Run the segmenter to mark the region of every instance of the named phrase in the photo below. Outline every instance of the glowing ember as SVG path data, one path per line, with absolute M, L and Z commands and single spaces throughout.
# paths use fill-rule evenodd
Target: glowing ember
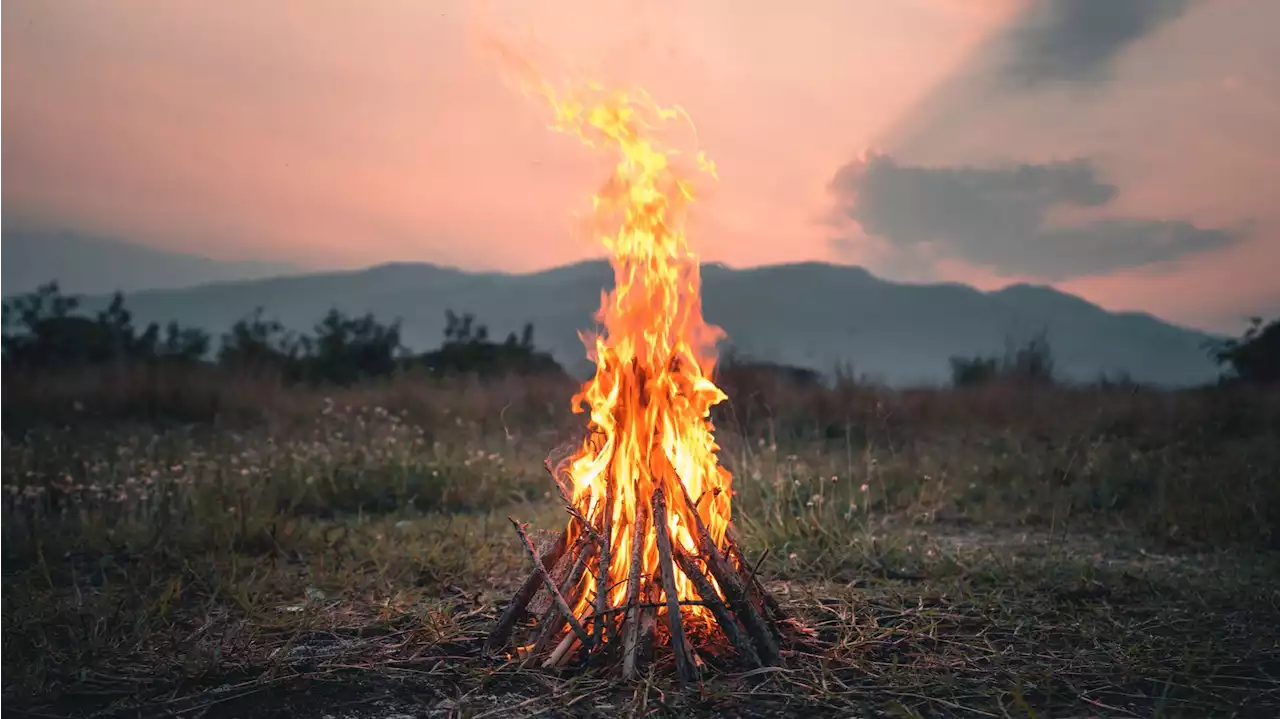
M 615 290 L 604 293 L 597 319 L 605 331 L 585 341 L 597 372 L 573 399 L 575 412 L 589 412 L 587 438 L 557 467 L 548 466 L 559 483 L 572 518 L 555 543 L 538 552 L 520 524 L 515 525 L 537 568 L 500 620 L 489 642 L 495 648 L 507 641 L 519 616 L 541 590 L 550 598 L 532 643 L 521 648 L 524 655 L 556 667 L 584 646 L 594 655 L 610 654 L 609 648 L 621 645 L 624 676 L 634 676 L 638 644 L 660 639 L 671 648 L 681 682 L 697 676 L 694 644 L 713 650 L 715 628 L 747 663 L 758 666 L 778 659 L 782 612 L 763 589 L 729 537 L 731 476 L 718 462 L 709 411 L 726 396 L 710 379 L 721 331 L 705 322 L 701 312 L 699 261 L 688 246 L 682 225 L 688 204 L 694 199 L 693 183 L 671 162 L 679 153 L 659 140 L 661 127 L 688 116 L 679 109 L 659 106 L 643 92 L 626 93 L 589 85 L 561 93 L 542 83 L 538 89 L 555 110 L 555 129 L 574 134 L 588 146 L 617 154 L 616 168 L 594 199 L 595 216 L 614 271 Z M 692 164 L 713 177 L 716 169 L 699 151 Z

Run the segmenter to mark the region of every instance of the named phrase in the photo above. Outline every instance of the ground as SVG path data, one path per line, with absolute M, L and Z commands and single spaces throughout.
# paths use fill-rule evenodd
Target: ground
M 735 524 L 773 594 L 818 634 L 820 652 L 791 651 L 778 668 L 706 672 L 699 687 L 680 693 L 663 661 L 632 685 L 602 671 L 551 673 L 484 656 L 477 645 L 529 568 L 507 516 L 549 532 L 565 524 L 541 461 L 583 419 L 508 388 L 435 392 L 419 406 L 373 391 L 292 403 L 286 413 L 239 423 L 76 420 L 6 430 L 4 442 L 4 708 L 31 717 L 120 717 L 843 716 L 1280 716 L 1280 553 L 1275 540 L 1280 449 L 1274 399 L 1052 394 L 1029 400 L 946 394 L 827 398 L 789 416 L 778 402 L 767 419 L 748 418 L 744 401 L 718 430 L 724 463 L 734 474 Z

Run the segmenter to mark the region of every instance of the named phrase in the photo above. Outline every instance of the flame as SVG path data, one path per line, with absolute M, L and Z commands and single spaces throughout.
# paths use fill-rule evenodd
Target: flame
M 559 92 L 543 83 L 541 93 L 555 109 L 554 129 L 575 135 L 587 146 L 617 154 L 614 171 L 593 199 L 596 220 L 614 272 L 615 288 L 604 293 L 596 318 L 604 331 L 596 337 L 582 337 L 597 371 L 573 399 L 574 412 L 589 412 L 589 434 L 568 465 L 574 507 L 594 522 L 610 513 L 609 607 L 625 602 L 637 513 L 661 487 L 667 501 L 670 536 L 691 554 L 697 554 L 696 525 L 684 497 L 687 490 L 717 547 L 725 550 L 730 513 L 730 474 L 720 466 L 709 411 L 726 396 L 710 379 L 721 329 L 705 323 L 701 309 L 699 260 L 689 247 L 683 227 L 688 207 L 695 197 L 693 181 L 672 162 L 679 152 L 661 141 L 660 129 L 678 119 L 693 124 L 681 108 L 659 106 L 643 91 L 618 91 L 591 84 Z M 650 530 L 643 535 L 641 576 L 647 580 L 661 576 L 655 534 Z M 594 581 L 587 572 L 577 591 L 577 614 L 588 613 L 595 593 Z M 699 598 L 690 580 L 676 567 L 676 589 L 681 601 Z M 715 178 L 715 166 L 700 151 L 694 155 L 695 168 Z M 705 607 L 691 606 L 690 613 L 706 617 Z M 572 539 L 580 530 L 572 520 L 567 530 Z

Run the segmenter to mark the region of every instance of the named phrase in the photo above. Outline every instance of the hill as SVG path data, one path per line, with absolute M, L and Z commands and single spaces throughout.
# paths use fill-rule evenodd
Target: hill
M 1214 379 L 1217 371 L 1201 347 L 1209 335 L 1172 325 L 1145 314 L 1108 312 L 1084 300 L 1046 287 L 1018 285 L 987 293 L 959 284 L 900 284 L 879 279 L 862 268 L 815 263 L 802 263 L 737 270 L 714 264 L 703 267 L 705 312 L 708 319 L 724 328 L 734 346 L 754 358 L 830 371 L 840 363 L 851 363 L 855 371 L 894 384 L 946 382 L 949 356 L 1002 353 L 1007 338 L 1023 340 L 1045 327 L 1060 371 L 1067 377 L 1091 381 L 1101 372 L 1127 371 L 1135 380 L 1170 385 L 1194 384 Z M 446 308 L 473 313 L 498 337 L 534 322 L 536 343 L 572 371 L 589 372 L 578 330 L 591 328 L 603 287 L 612 285 L 612 273 L 604 261 L 591 261 L 529 274 L 476 273 L 426 264 L 387 264 L 363 270 L 217 283 L 177 290 L 151 290 L 129 294 L 127 304 L 142 321 L 174 319 L 219 333 L 259 306 L 292 329 L 308 329 L 333 305 L 349 313 L 371 312 L 383 320 L 402 319 L 405 344 L 419 351 L 440 345 Z
M 55 279 L 66 292 L 90 294 L 165 288 L 180 288 L 212 282 L 245 279 L 257 279 L 297 273 L 299 268 L 281 263 L 221 261 L 193 255 L 162 251 L 105 237 L 69 232 L 6 227 L 3 232 L 3 267 L 0 281 L 5 297 L 28 292 L 45 283 Z

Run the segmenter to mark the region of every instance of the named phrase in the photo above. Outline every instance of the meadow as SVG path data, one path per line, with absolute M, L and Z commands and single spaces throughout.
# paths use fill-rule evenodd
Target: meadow
M 822 652 L 788 652 L 780 668 L 708 675 L 695 690 L 676 692 L 670 666 L 658 661 L 633 685 L 598 672 L 551 672 L 484 655 L 477 646 L 530 566 L 506 517 L 552 532 L 567 521 L 542 462 L 550 451 L 577 436 L 585 419 L 568 411 L 573 385 L 553 380 L 443 381 L 411 376 L 340 390 L 290 388 L 265 380 L 208 373 L 115 369 L 70 376 L 5 378 L 3 461 L 3 697 L 6 710 L 39 717 L 974 716 L 1278 716 L 1280 705 L 1280 393 L 1254 388 L 1216 388 L 1167 393 L 1137 388 L 1072 388 L 994 384 L 963 390 L 894 391 L 848 382 L 833 387 L 798 387 L 780 381 L 733 388 L 715 417 L 722 462 L 733 474 L 735 524 L 769 589 L 817 634 Z

